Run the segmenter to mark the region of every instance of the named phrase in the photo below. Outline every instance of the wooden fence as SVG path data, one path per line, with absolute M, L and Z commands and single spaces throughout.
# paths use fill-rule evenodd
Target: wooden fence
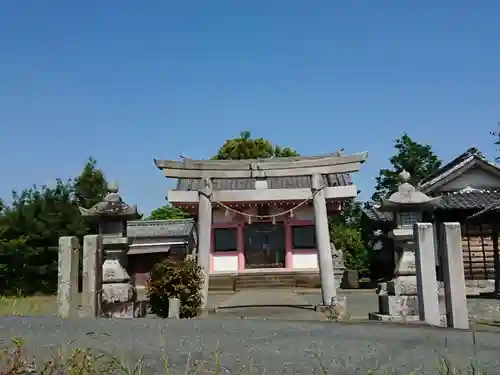
M 464 271 L 466 280 L 486 280 L 495 278 L 495 258 L 498 252 L 498 240 L 494 239 L 494 232 L 490 224 L 476 224 L 467 222 L 462 225 L 462 246 L 464 265 Z

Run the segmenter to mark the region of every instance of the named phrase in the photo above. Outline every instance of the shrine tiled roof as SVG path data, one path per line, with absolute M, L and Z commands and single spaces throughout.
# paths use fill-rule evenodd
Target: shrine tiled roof
M 441 195 L 441 199 L 436 209 L 439 210 L 481 210 L 493 207 L 497 202 L 500 210 L 500 189 L 488 190 L 467 188 L 462 190 Z M 379 221 L 393 221 L 393 213 L 380 211 L 379 205 L 372 205 L 364 208 L 364 213 L 370 220 Z
M 307 176 L 296 176 L 292 177 L 277 177 L 267 178 L 268 188 L 273 189 L 311 188 L 311 179 Z M 255 189 L 255 179 L 216 179 L 212 180 L 213 190 L 250 190 Z M 323 176 L 324 182 L 325 185 L 331 187 L 352 185 L 352 180 L 350 174 L 330 174 Z M 202 181 L 198 179 L 179 179 L 175 190 L 193 191 L 201 188 Z
M 175 220 L 143 220 L 127 221 L 127 236 L 132 238 L 137 237 L 186 237 L 191 235 L 196 227 L 193 219 L 179 219 Z

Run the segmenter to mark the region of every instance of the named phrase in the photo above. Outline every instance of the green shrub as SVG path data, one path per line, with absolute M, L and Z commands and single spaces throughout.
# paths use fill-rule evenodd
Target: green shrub
M 369 255 L 363 240 L 361 232 L 359 229 L 349 227 L 343 224 L 332 224 L 330 229 L 331 237 L 337 249 L 342 250 L 345 265 L 347 269 L 358 271 L 361 278 L 367 275 L 369 267 Z
M 25 238 L 21 238 L 13 240 L 2 240 L 0 237 L 0 295 L 9 296 L 32 295 L 36 293 L 45 294 L 53 294 L 57 291 L 58 257 L 58 247 L 33 247 L 28 244 Z
M 158 316 L 163 318 L 168 316 L 168 302 L 169 298 L 178 298 L 181 304 L 180 313 L 180 318 L 192 318 L 199 315 L 202 300 L 201 289 L 203 285 L 203 280 L 201 267 L 197 265 L 196 261 L 188 259 L 181 262 L 169 258 L 153 266 L 148 285 L 148 297 L 152 312 Z

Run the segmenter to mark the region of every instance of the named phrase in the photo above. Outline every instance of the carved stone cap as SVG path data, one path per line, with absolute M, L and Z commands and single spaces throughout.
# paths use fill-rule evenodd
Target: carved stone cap
M 432 198 L 418 190 L 409 182 L 411 176 L 407 171 L 404 171 L 399 174 L 403 182 L 398 186 L 398 191 L 394 193 L 387 199 L 382 199 L 381 211 L 409 211 L 407 210 L 422 211 L 431 210 L 435 208 L 441 199 L 440 197 Z
M 114 183 L 110 183 L 108 186 L 108 193 L 102 202 L 97 203 L 92 207 L 88 209 L 79 206 L 80 213 L 84 216 L 92 218 L 111 217 L 121 220 L 131 220 L 137 218 L 138 214 L 136 205 L 131 206 L 125 203 L 118 192 L 119 190 L 118 184 Z

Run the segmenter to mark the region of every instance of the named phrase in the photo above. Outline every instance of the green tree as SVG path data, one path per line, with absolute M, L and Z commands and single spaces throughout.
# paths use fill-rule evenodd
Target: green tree
M 87 161 L 81 174 L 75 178 L 73 187 L 76 201 L 77 204 L 85 208 L 89 208 L 103 199 L 107 193 L 107 182 L 104 174 L 102 170 L 98 168 L 96 160 L 90 157 Z
M 232 160 L 251 159 L 275 157 L 281 157 L 300 156 L 297 152 L 290 148 L 283 148 L 273 144 L 269 141 L 263 138 L 252 139 L 250 131 L 242 131 L 239 137 L 227 140 L 212 159 L 215 160 Z M 189 218 L 189 214 L 181 209 L 167 205 L 155 209 L 148 218 L 150 220 L 175 219 Z
M 372 200 L 376 202 L 388 197 L 397 190 L 400 180 L 399 174 L 405 169 L 411 176 L 410 183 L 417 186 L 421 180 L 438 170 L 441 166 L 442 162 L 432 150 L 431 145 L 422 144 L 415 142 L 405 133 L 395 141 L 396 154 L 390 158 L 391 169 L 381 169 L 379 175 L 376 179 L 376 185 L 374 194 L 372 196 Z
M 213 158 L 216 160 L 228 160 L 253 159 L 275 157 L 284 157 L 299 156 L 299 154 L 294 150 L 288 147 L 284 148 L 273 144 L 269 141 L 263 138 L 252 139 L 250 131 L 242 131 L 239 137 L 227 140 L 222 146 Z
M 352 270 L 356 270 L 362 278 L 368 275 L 370 261 L 364 226 L 362 218 L 362 203 L 354 199 L 345 202 L 341 213 L 330 218 L 329 224 L 331 240 L 335 244 L 336 248 L 342 251 L 346 268 Z
M 184 219 L 189 217 L 189 214 L 181 208 L 174 207 L 170 205 L 166 205 L 156 209 L 152 211 L 151 215 L 146 220 L 157 220 L 178 219 Z
M 333 220 L 330 224 L 330 234 L 336 248 L 342 251 L 344 262 L 347 269 L 352 270 L 356 270 L 361 277 L 367 276 L 369 269 L 369 256 L 366 244 L 364 240 L 362 231 L 360 226 L 356 226 L 353 224 L 346 224 Z
M 58 180 L 53 188 L 45 186 L 26 189 L 19 193 L 14 192 L 11 205 L 5 209 L 2 217 L 3 237 L 0 249 L 0 262 L 4 265 L 0 270 L 0 279 L 4 280 L 1 292 L 8 294 L 16 293 L 31 294 L 36 292 L 47 293 L 55 293 L 57 282 L 57 246 L 59 236 L 83 234 L 85 228 L 79 220 L 77 208 L 72 199 L 72 185 Z
M 78 205 L 88 207 L 102 199 L 106 184 L 103 174 L 97 167 L 94 159 L 89 159 L 82 173 L 73 180 L 66 181 L 57 180 L 53 186 L 32 187 L 19 192 L 13 192 L 11 205 L 3 207 L 0 213 L 0 278 L 0 294 L 19 293 L 30 294 L 35 292 L 50 293 L 55 291 L 57 283 L 57 249 L 59 237 L 71 235 L 81 237 L 94 230 L 89 225 L 81 216 L 78 209 Z

